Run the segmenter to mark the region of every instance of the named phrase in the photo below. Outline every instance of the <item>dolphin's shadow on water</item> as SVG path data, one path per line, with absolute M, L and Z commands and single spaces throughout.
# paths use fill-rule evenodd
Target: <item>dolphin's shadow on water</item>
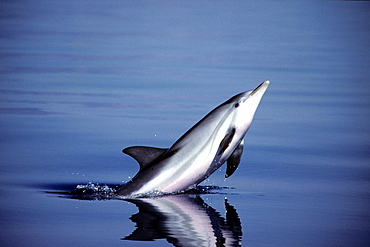
M 140 211 L 129 218 L 136 223 L 136 229 L 128 236 L 121 239 L 126 240 L 133 240 L 148 241 L 165 238 L 170 243 L 176 246 L 241 246 L 241 238 L 242 234 L 241 227 L 241 223 L 235 208 L 225 199 L 226 220 L 215 209 L 206 204 L 200 196 L 195 194 L 179 194 L 153 198 L 127 199 L 127 201 L 134 203 Z
M 226 194 L 219 191 L 227 188 L 212 186 L 198 186 L 194 189 L 186 193 L 156 197 L 123 199 L 126 201 L 135 204 L 138 209 L 138 213 L 132 215 L 130 218 L 136 225 L 136 229 L 128 236 L 121 238 L 122 240 L 139 241 L 151 241 L 161 239 L 165 239 L 175 246 L 241 246 L 242 229 L 240 219 L 236 210 L 226 199 L 224 199 L 225 213 L 225 218 L 217 211 L 206 203 L 201 197 L 202 194 Z M 104 185 L 89 184 L 85 185 L 78 185 L 73 191 L 46 192 L 56 194 L 61 197 L 82 200 L 103 200 L 110 199 L 108 195 L 113 191 L 117 189 L 118 185 Z M 73 187 L 64 184 L 64 189 Z

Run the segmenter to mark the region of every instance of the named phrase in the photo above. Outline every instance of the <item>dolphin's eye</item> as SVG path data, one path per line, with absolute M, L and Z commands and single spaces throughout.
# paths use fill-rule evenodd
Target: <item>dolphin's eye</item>
M 236 108 L 240 107 L 239 106 L 239 103 L 237 103 L 233 106 Z

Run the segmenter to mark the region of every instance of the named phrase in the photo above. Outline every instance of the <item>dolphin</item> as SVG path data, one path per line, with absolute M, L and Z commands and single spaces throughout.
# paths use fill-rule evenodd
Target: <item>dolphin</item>
M 256 89 L 237 94 L 214 109 L 210 112 L 183 135 L 168 149 L 142 146 L 136 146 L 125 148 L 122 152 L 131 156 L 140 164 L 140 171 L 127 183 L 117 190 L 116 196 L 123 198 L 132 197 L 141 197 L 152 196 L 182 192 L 193 188 L 207 178 L 227 161 L 226 178 L 231 176 L 237 168 L 240 162 L 243 150 L 244 142 L 244 137 L 250 126 L 258 106 L 270 83 L 269 81 L 263 81 Z

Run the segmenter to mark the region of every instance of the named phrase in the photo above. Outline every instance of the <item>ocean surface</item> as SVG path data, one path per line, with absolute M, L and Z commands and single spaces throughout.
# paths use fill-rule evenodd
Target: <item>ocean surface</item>
M 0 241 L 2 246 L 262 246 L 370 246 L 370 17 L 370 2 L 362 1 L 36 1 L 1 1 L 0 6 L 0 186 Z M 237 171 L 226 180 L 224 166 L 201 184 L 197 191 L 187 194 L 127 201 L 110 199 L 105 194 L 128 181 L 139 170 L 136 161 L 120 151 L 124 148 L 135 145 L 168 147 L 212 109 L 236 94 L 253 88 L 268 79 L 271 84 L 260 104 L 253 123 L 246 136 L 243 158 Z

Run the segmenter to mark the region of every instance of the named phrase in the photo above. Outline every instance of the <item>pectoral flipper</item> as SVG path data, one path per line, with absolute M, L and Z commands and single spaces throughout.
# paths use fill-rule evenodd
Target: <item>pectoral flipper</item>
M 244 138 L 241 142 L 231 155 L 227 161 L 227 167 L 225 177 L 226 178 L 230 177 L 236 170 L 240 162 L 242 156 L 244 144 Z

